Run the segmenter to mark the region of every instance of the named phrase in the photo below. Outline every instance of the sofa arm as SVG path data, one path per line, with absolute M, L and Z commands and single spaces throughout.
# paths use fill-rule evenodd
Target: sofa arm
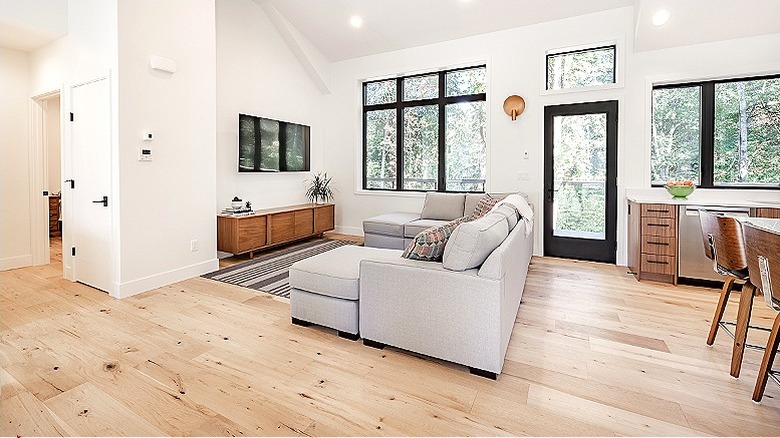
M 478 277 L 476 269 L 460 272 L 445 270 L 440 263 L 399 259 L 390 261 L 362 260 L 360 268 L 360 331 L 363 338 L 499 374 L 503 364 L 502 329 L 502 281 Z

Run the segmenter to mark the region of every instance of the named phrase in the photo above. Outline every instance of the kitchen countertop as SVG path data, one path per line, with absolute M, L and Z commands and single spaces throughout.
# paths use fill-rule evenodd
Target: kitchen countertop
M 780 219 L 766 218 L 754 218 L 737 218 L 742 222 L 751 224 L 758 228 L 774 234 L 780 234 Z
M 763 199 L 750 199 L 751 193 L 747 192 L 742 195 L 748 199 L 738 199 L 733 196 L 724 196 L 727 194 L 722 190 L 697 190 L 686 198 L 673 198 L 666 190 L 662 189 L 626 189 L 626 198 L 630 201 L 638 203 L 647 203 L 677 205 L 714 206 L 727 207 L 768 208 L 776 208 L 780 209 L 780 192 L 754 196 Z

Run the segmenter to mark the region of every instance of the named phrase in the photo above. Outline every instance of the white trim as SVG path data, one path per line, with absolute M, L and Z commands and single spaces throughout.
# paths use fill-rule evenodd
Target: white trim
M 341 226 L 335 226 L 334 233 L 342 234 L 346 235 L 355 236 L 363 236 L 363 232 L 362 228 Z
M 112 288 L 114 292 L 109 294 L 115 298 L 124 298 L 182 281 L 208 273 L 213 272 L 219 269 L 219 260 L 216 258 L 210 260 L 183 267 L 123 283 L 114 283 Z
M 33 255 L 29 254 L 24 255 L 4 258 L 0 259 L 0 271 L 2 271 L 30 266 L 32 263 L 32 256 Z

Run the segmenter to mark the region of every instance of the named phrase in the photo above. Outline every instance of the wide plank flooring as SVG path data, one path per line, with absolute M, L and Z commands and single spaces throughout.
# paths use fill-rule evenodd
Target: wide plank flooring
M 762 405 L 750 401 L 761 352 L 747 350 L 741 379 L 732 379 L 728 372 L 732 340 L 722 331 L 712 349 L 704 344 L 717 297 L 717 290 L 636 282 L 622 267 L 547 258 L 534 258 L 502 373 L 496 382 L 469 374 L 465 367 L 413 355 L 396 349 L 377 350 L 337 337 L 332 330 L 291 326 L 287 300 L 198 277 L 123 300 L 115 300 L 94 289 L 61 279 L 60 264 L 0 272 L 0 350 L 1 354 L 0 431 L 2 435 L 639 435 L 780 435 L 780 388 L 770 382 Z M 768 326 L 773 313 L 757 299 L 753 322 Z M 726 318 L 735 318 L 738 297 L 736 293 Z M 751 334 L 753 343 L 765 343 L 766 334 Z

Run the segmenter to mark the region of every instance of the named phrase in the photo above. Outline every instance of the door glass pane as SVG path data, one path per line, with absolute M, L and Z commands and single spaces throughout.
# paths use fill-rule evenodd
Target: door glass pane
M 438 98 L 439 92 L 438 75 L 430 75 L 426 76 L 409 77 L 403 80 L 403 100 L 408 101 L 425 99 Z
M 394 189 L 396 185 L 396 144 L 397 134 L 396 113 L 395 109 L 371 111 L 366 113 L 366 131 L 365 135 L 366 147 L 366 188 L 387 189 Z
M 780 78 L 721 83 L 715 84 L 714 180 L 716 185 L 767 185 L 776 186 L 780 181 L 780 111 Z
M 701 86 L 687 87 L 661 88 L 653 90 L 651 149 L 651 180 L 653 184 L 663 184 L 668 181 L 689 180 L 699 184 L 700 166 L 701 108 Z
M 404 128 L 403 145 L 403 188 L 415 190 L 437 190 L 438 166 L 438 104 L 406 108 L 403 111 L 403 124 Z
M 446 130 L 445 160 L 446 164 L 446 191 L 484 191 L 486 174 L 486 134 L 485 130 L 486 108 L 484 100 L 474 102 L 466 102 L 447 105 L 445 110 Z
M 555 191 L 553 199 L 553 236 L 570 237 L 605 240 L 606 184 L 606 137 L 607 118 L 605 113 L 592 114 L 554 117 L 553 170 L 553 187 Z

